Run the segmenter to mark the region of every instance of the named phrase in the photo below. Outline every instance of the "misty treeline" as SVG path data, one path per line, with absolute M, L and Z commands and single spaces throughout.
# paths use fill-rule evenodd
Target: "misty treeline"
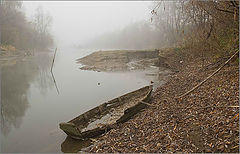
M 163 35 L 167 44 L 180 46 L 189 47 L 198 53 L 202 53 L 206 54 L 208 53 L 217 55 L 222 56 L 228 54 L 234 49 L 238 48 L 239 42 L 239 1 L 226 1 L 210 0 L 206 1 L 184 0 L 177 0 L 175 1 L 165 1 L 155 2 L 155 7 L 152 11 L 153 16 L 151 19 L 155 24 L 159 28 L 164 32 Z
M 137 49 L 141 48 L 160 48 L 176 46 L 184 46 L 190 47 L 199 53 L 208 51 L 222 55 L 227 53 L 233 49 L 238 47 L 239 41 L 239 1 L 224 1 L 210 0 L 206 1 L 186 0 L 176 0 L 174 1 L 159 1 L 153 2 L 152 9 L 152 18 L 148 21 L 141 21 L 133 23 L 118 31 L 105 33 L 92 40 L 86 45 L 81 47 L 113 48 L 133 48 Z
M 32 19 L 31 20 L 33 21 L 28 21 L 22 7 L 22 2 L 18 1 L 1 1 L 0 6 L 0 19 L 1 41 L 1 45 L 4 46 L 13 46 L 14 48 L 21 49 L 44 50 L 51 46 L 53 44 L 53 40 L 52 37 L 49 32 L 49 28 L 51 24 L 52 20 L 51 16 L 49 14 L 45 13 L 42 7 L 38 7 L 35 11 L 35 13 Z
M 162 46 L 164 46 L 163 39 L 165 38 L 161 37 L 161 32 L 157 29 L 154 26 L 154 25 L 149 22 L 145 21 L 137 21 L 129 24 L 120 30 L 109 32 L 104 33 L 89 41 L 88 43 L 84 44 L 80 44 L 80 47 L 85 48 L 98 48 L 127 49 L 143 49 L 156 48 Z

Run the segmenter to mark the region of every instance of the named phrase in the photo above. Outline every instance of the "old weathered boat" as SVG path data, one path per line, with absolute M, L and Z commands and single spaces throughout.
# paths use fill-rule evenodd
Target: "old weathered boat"
M 125 122 L 142 109 L 147 105 L 143 102 L 147 102 L 150 100 L 152 89 L 152 85 L 147 86 L 116 98 L 102 104 L 88 111 L 73 119 L 68 122 L 59 124 L 60 128 L 68 135 L 73 138 L 78 139 L 83 139 L 95 137 L 104 133 L 108 131 L 113 128 L 117 124 Z

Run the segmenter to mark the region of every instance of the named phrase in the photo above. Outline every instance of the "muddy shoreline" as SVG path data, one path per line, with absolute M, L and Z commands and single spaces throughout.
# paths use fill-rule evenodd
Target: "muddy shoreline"
M 158 63 L 158 59 L 159 51 L 157 50 L 113 50 L 111 51 L 98 51 L 79 59 L 77 59 L 77 62 L 83 64 L 81 65 L 85 65 L 80 68 L 82 70 L 86 70 L 110 72 L 126 71 L 137 70 L 142 70 L 146 69 L 150 67 L 156 67 Z

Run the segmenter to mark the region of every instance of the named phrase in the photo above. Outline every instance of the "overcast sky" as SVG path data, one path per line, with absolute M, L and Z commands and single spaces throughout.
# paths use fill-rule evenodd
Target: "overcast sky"
M 122 28 L 126 25 L 132 22 L 141 20 L 145 20 L 150 21 L 151 12 L 150 7 L 153 2 L 147 1 L 131 1 L 133 2 L 123 1 L 118 2 L 112 1 L 105 1 L 95 2 L 91 1 L 85 2 L 81 1 L 73 2 L 62 2 L 64 1 L 56 2 L 41 1 L 39 2 L 35 1 L 29 2 L 24 0 L 23 6 L 28 17 L 32 17 L 36 8 L 41 5 L 45 11 L 49 12 L 53 18 L 52 33 L 58 45 L 62 44 L 63 45 L 81 44 L 99 34 L 109 31 L 113 31 Z

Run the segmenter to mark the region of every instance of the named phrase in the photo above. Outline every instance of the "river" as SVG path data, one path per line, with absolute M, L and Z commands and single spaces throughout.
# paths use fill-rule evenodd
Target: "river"
M 150 81 L 154 81 L 155 87 L 163 82 L 157 81 L 157 76 L 146 76 L 145 73 L 156 73 L 159 68 L 153 68 L 146 71 L 121 72 L 115 73 L 111 73 L 88 71 L 80 70 L 81 64 L 76 64 L 76 59 L 87 55 L 97 50 L 88 50 L 69 48 L 62 48 L 57 50 L 56 59 L 54 65 L 53 70 L 59 93 L 58 94 L 51 75 L 50 70 L 53 53 L 39 53 L 34 56 L 26 57 L 12 65 L 1 67 L 1 152 L 9 152 L 13 153 L 20 152 L 61 152 L 61 145 L 68 136 L 57 126 L 61 122 L 65 122 L 94 107 L 108 100 L 150 84 Z

